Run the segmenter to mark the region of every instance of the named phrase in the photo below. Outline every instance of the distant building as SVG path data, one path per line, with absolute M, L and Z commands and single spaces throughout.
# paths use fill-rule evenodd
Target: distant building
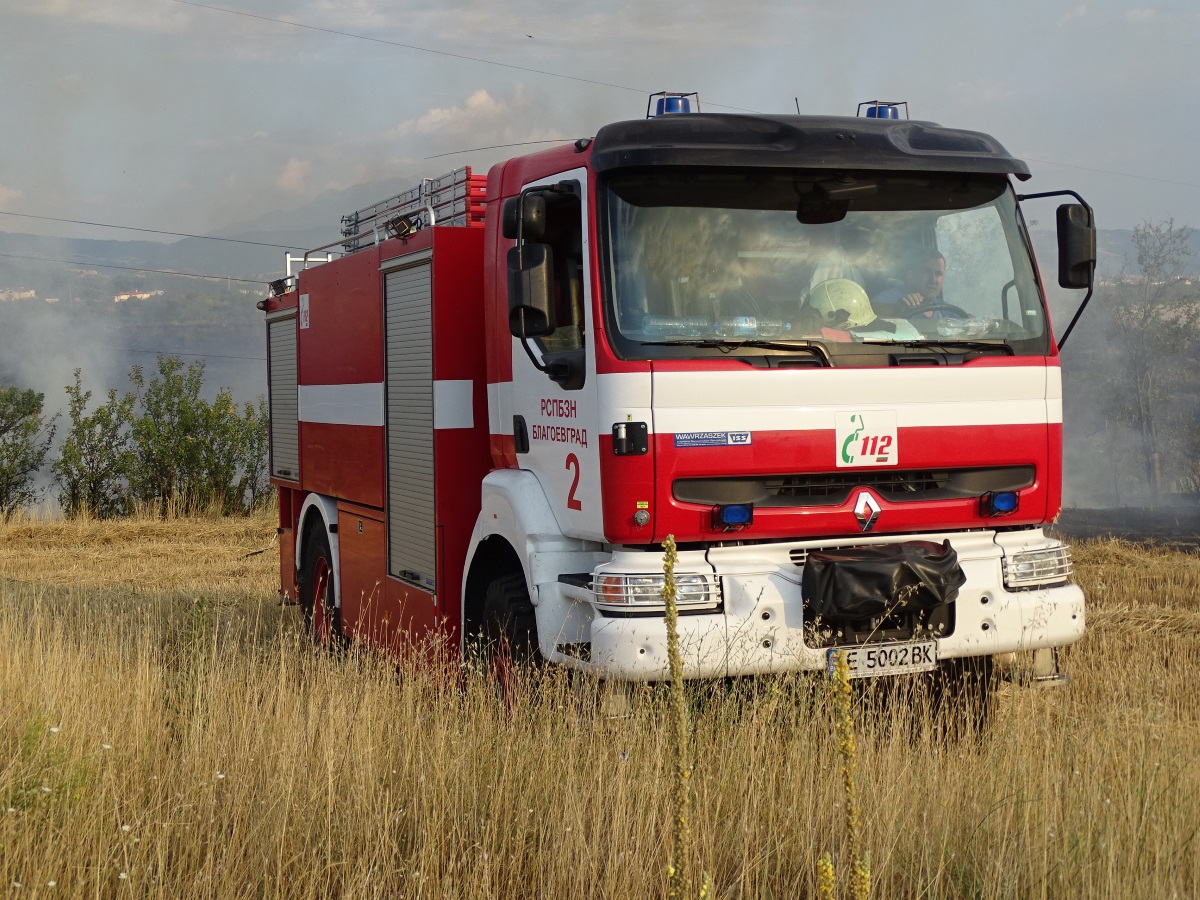
M 32 290 L 10 289 L 0 289 L 0 301 L 12 301 L 36 298 L 36 291 Z
M 114 302 L 122 302 L 131 299 L 148 299 L 154 296 L 159 296 L 164 294 L 164 290 L 157 290 L 153 291 L 130 291 L 119 293 L 114 296 Z

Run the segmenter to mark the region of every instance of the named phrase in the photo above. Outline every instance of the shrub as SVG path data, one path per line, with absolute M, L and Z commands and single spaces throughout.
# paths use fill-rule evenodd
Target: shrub
M 43 491 L 35 486 L 35 476 L 42 467 L 54 436 L 56 415 L 47 419 L 43 414 L 44 395 L 31 389 L 22 389 L 15 386 L 0 386 L 0 517 L 6 520 L 16 510 L 29 505 L 38 500 Z
M 66 387 L 70 429 L 51 468 L 59 488 L 58 497 L 65 516 L 72 517 L 84 515 L 105 518 L 119 517 L 129 511 L 130 500 L 127 477 L 132 459 L 129 435 L 133 414 L 133 395 L 118 398 L 116 389 L 109 389 L 106 402 L 89 415 L 84 414 L 93 392 L 81 389 L 81 369 L 74 370 L 74 384 Z

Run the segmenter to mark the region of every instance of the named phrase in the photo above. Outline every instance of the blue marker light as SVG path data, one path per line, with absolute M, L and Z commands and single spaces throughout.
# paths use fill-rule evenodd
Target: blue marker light
M 983 515 L 996 517 L 1010 515 L 1019 509 L 1019 496 L 1017 491 L 1004 491 L 1000 492 L 989 492 L 981 497 L 981 507 Z
M 714 529 L 726 531 L 741 530 L 753 524 L 753 507 L 749 504 L 715 506 L 712 511 L 712 524 Z

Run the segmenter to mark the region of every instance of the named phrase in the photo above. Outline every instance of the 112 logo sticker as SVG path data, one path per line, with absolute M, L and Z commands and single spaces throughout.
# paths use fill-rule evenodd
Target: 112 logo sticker
M 835 413 L 836 443 L 836 467 L 896 466 L 898 460 L 897 422 L 895 410 L 882 411 L 842 412 Z

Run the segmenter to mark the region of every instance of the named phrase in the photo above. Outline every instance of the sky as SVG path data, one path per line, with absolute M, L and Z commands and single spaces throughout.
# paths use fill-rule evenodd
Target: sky
M 176 0 L 0 0 L 0 211 L 191 233 L 228 233 L 267 214 L 304 208 L 323 192 L 379 181 L 397 189 L 468 163 L 477 170 L 540 145 L 455 153 L 480 147 L 589 136 L 607 122 L 643 116 L 651 90 L 698 91 L 704 109 L 852 115 L 860 100 L 907 100 L 913 117 L 991 133 L 1035 171 L 1023 190 L 1075 189 L 1093 205 L 1100 228 L 1128 228 L 1145 220 L 1200 226 L 1200 118 L 1195 47 L 1200 45 L 1200 12 L 1194 2 L 1161 2 L 1151 7 L 1115 2 L 847 0 L 843 3 L 617 0 L 602 4 L 547 0 L 426 0 Z M 141 235 L 0 214 L 0 230 L 64 236 L 145 239 Z M 1049 225 L 1053 205 L 1026 214 Z

